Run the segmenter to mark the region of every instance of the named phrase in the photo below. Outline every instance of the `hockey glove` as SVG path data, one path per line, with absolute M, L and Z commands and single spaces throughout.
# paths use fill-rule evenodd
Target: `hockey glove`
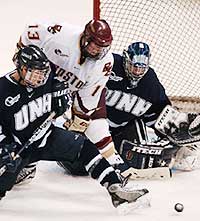
M 55 117 L 53 118 L 56 118 L 62 115 L 66 112 L 66 110 L 70 108 L 72 103 L 72 98 L 67 85 L 66 82 L 59 82 L 59 81 L 54 84 L 54 86 L 52 100 L 52 111 L 55 111 L 56 113 Z
M 89 121 L 81 118 L 78 116 L 74 115 L 72 119 L 71 120 L 67 120 L 64 124 L 64 127 L 69 130 L 72 131 L 83 133 L 84 133 L 87 128 L 89 124 Z
M 124 160 L 127 165 L 128 163 L 129 167 L 140 169 L 152 168 L 159 167 L 168 167 L 170 163 L 172 158 L 176 153 L 178 150 L 178 146 L 170 145 L 169 141 L 161 143 L 162 142 L 156 143 L 151 143 L 141 144 L 133 143 L 129 141 L 123 139 L 122 144 L 120 149 L 120 153 Z
M 68 112 L 65 112 L 64 117 L 66 121 L 63 126 L 68 130 L 77 132 L 82 133 L 84 133 L 89 125 L 91 120 L 90 121 L 89 116 L 86 115 L 81 112 L 77 111 L 73 106 L 71 113 L 69 114 L 66 113 Z
M 174 108 L 170 106 L 166 106 L 158 118 L 155 124 L 155 128 L 160 132 L 166 136 L 172 142 L 176 144 L 180 145 L 197 141 L 199 139 L 200 141 L 200 120 L 194 120 L 198 118 L 196 113 L 188 113 L 190 114 L 180 112 Z M 196 135 L 194 134 L 199 134 L 199 138 L 194 136 Z
M 16 156 L 15 154 L 17 146 L 17 144 L 16 143 L 12 143 L 10 144 L 0 144 L 0 168 L 4 166 L 6 166 L 6 171 L 14 173 L 18 167 L 22 160 L 20 156 Z

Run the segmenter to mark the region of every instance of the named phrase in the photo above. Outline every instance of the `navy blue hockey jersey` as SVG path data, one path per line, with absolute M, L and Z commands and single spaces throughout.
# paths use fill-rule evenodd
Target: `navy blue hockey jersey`
M 12 73 L 0 78 L 0 143 L 6 139 L 7 139 L 7 142 L 16 141 L 23 144 L 33 135 L 33 131 L 42 124 L 49 115 L 51 111 L 52 107 L 52 99 L 53 75 L 51 74 L 45 85 L 38 87 L 39 88 L 29 90 L 25 87 L 12 80 L 10 76 Z M 35 144 L 35 145 L 39 145 L 43 139 L 39 138 Z M 50 126 L 46 129 L 50 130 Z
M 145 75 L 139 82 L 136 88 L 129 87 L 129 81 L 125 73 L 123 66 L 123 60 L 122 56 L 113 53 L 114 59 L 114 64 L 112 72 L 108 82 L 107 83 L 106 88 L 107 86 L 106 101 L 107 115 L 111 131 L 115 128 L 126 125 L 129 122 L 137 118 L 142 118 L 147 126 L 152 126 L 162 110 L 166 105 L 171 104 L 165 92 L 165 89 L 159 81 L 156 74 L 152 68 L 150 68 Z

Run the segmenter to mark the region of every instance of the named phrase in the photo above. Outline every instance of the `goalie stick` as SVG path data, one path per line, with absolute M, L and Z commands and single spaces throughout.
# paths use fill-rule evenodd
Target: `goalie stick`
M 131 167 L 129 169 L 121 173 L 123 177 L 124 176 L 125 177 L 129 175 L 131 176 L 128 178 L 135 180 L 145 180 L 143 179 L 152 180 L 159 180 L 157 179 L 163 180 L 168 179 L 172 177 L 171 169 L 168 167 L 160 167 L 152 168 L 142 169 L 138 169 Z
M 157 120 L 156 119 L 155 127 L 158 131 L 164 135 L 173 143 L 178 144 L 176 145 L 181 145 L 198 142 L 200 141 L 200 132 L 198 128 L 200 128 L 200 117 L 195 113 L 186 113 L 180 112 L 175 108 L 169 105 L 167 105 L 163 110 Z
M 33 132 L 33 134 L 28 140 L 21 148 L 13 157 L 13 160 L 17 159 L 24 149 L 27 149 L 35 140 L 38 135 L 40 135 L 40 134 L 48 125 L 53 119 L 56 114 L 55 112 L 52 112 L 46 120 Z M 5 166 L 4 164 L 0 169 L 0 176 L 4 174 L 6 172 L 7 168 L 6 164 Z

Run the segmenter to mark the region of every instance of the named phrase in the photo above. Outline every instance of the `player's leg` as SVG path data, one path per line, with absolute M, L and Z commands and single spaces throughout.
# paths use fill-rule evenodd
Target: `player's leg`
M 176 155 L 173 160 L 171 165 L 172 169 L 184 171 L 191 171 L 200 168 L 200 152 L 199 143 L 195 143 L 197 144 L 188 144 L 181 147 L 176 154 Z
M 124 187 L 125 184 L 119 177 L 112 166 L 102 156 L 99 152 L 94 144 L 79 134 L 72 132 L 63 130 L 59 128 L 55 128 L 50 137 L 46 146 L 43 150 L 38 150 L 41 160 L 55 160 L 61 161 L 66 160 L 72 162 L 78 158 L 79 160 L 84 166 L 89 175 L 94 179 L 96 179 L 102 186 L 106 187 L 108 191 L 111 196 L 113 204 L 116 207 L 121 204 L 125 202 L 129 203 L 134 202 L 139 198 L 149 192 L 145 189 L 129 189 Z M 38 154 L 34 156 L 37 158 Z
M 120 153 L 120 147 L 123 140 L 128 140 L 132 142 L 139 143 L 143 142 L 141 141 L 145 139 L 146 139 L 146 133 L 145 126 L 142 120 L 135 120 L 132 124 L 125 127 L 123 127 L 119 132 L 118 130 L 112 134 L 112 137 L 116 148 L 119 153 Z M 65 169 L 66 173 L 68 174 L 82 176 L 88 175 L 87 171 L 85 170 L 83 166 L 79 161 L 79 160 L 74 161 L 76 162 L 62 161 L 58 162 L 58 165 Z M 120 168 L 124 170 L 129 168 L 129 167 L 126 163 L 124 164 L 120 164 Z M 141 168 L 141 165 L 136 165 L 133 167 L 137 168 Z M 124 157 L 123 155 L 122 159 Z
M 117 207 L 122 204 L 126 202 L 130 203 L 134 202 L 139 198 L 149 192 L 145 189 L 129 189 L 125 187 L 126 183 L 125 182 L 127 181 L 121 179 L 115 171 L 113 167 L 109 164 L 107 160 L 105 160 L 96 148 L 97 147 L 88 140 L 85 140 L 83 147 L 81 150 L 79 158 L 86 170 L 92 178 L 98 180 L 102 186 L 106 187 L 111 197 L 114 207 Z
M 121 128 L 120 130 L 117 130 L 112 133 L 112 137 L 116 148 L 117 150 L 120 154 L 126 165 L 127 159 L 125 158 L 129 157 L 125 155 L 129 152 L 126 151 L 126 154 L 124 150 L 128 148 L 124 148 L 124 142 L 127 141 L 135 144 L 139 144 L 148 142 L 148 138 L 145 124 L 144 123 L 141 119 L 136 119 L 126 126 Z M 144 166 L 141 164 L 144 164 L 144 156 L 140 154 L 136 154 L 138 155 L 134 155 L 134 159 L 132 162 L 131 166 L 138 169 L 143 169 Z M 119 165 L 119 167 L 124 168 L 125 168 L 125 165 Z

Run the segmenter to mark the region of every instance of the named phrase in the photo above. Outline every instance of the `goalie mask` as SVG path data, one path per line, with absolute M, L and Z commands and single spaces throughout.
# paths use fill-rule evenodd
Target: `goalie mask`
M 135 42 L 128 46 L 128 50 L 124 50 L 123 53 L 123 63 L 125 71 L 126 74 L 130 82 L 130 87 L 133 88 L 137 87 L 138 82 L 139 82 L 146 73 L 148 71 L 149 67 L 150 51 L 149 47 L 146 43 L 140 42 Z
M 105 20 L 92 20 L 87 24 L 86 25 L 84 31 L 81 38 L 81 52 L 84 57 L 88 57 L 96 60 L 101 59 L 106 55 L 109 50 L 110 49 L 113 37 L 112 38 L 111 30 L 108 24 Z
M 18 72 L 20 76 L 20 81 L 23 81 L 24 85 L 31 88 L 36 88 L 41 86 L 45 84 L 49 76 L 50 72 L 50 64 L 46 56 L 43 52 L 39 47 L 33 45 L 29 45 L 22 48 L 15 54 L 13 60 Z

